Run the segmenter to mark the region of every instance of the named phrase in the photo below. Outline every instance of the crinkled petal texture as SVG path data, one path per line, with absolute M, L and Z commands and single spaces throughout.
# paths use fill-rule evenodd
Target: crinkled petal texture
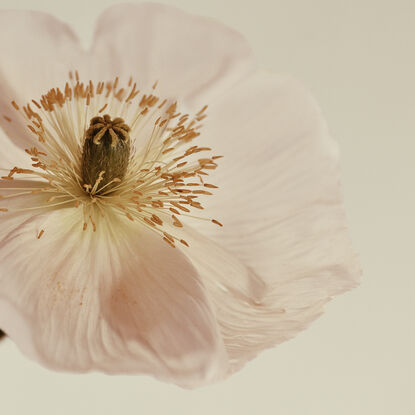
M 174 250 L 145 228 L 130 225 L 116 217 L 109 216 L 97 223 L 97 233 L 83 232 L 79 213 L 71 209 L 64 209 L 34 216 L 26 215 L 24 223 L 12 216 L 1 225 L 7 229 L 7 234 L 3 236 L 0 249 L 1 276 L 0 281 L 0 326 L 26 351 L 51 368 L 78 371 L 97 369 L 110 373 L 146 373 L 187 387 L 219 379 L 227 370 L 227 360 L 215 320 L 196 270 L 180 251 Z M 49 230 L 39 240 L 35 237 L 42 228 Z
M 131 75 L 138 83 L 138 89 L 151 91 L 151 86 L 159 81 L 157 92 L 160 96 L 177 99 L 188 108 L 197 108 L 229 88 L 255 69 L 251 50 L 244 38 L 236 32 L 211 19 L 192 15 L 175 8 L 158 4 L 145 3 L 141 4 L 124 4 L 110 7 L 97 20 L 92 48 L 88 53 L 82 50 L 79 40 L 70 27 L 50 15 L 40 12 L 0 11 L 0 25 L 1 29 L 0 48 L 3 57 L 0 67 L 0 114 L 8 116 L 14 112 L 9 102 L 13 100 L 24 103 L 37 98 L 51 88 L 64 86 L 69 71 L 77 69 L 83 79 L 91 79 L 95 81 L 105 81 L 118 76 L 126 82 Z M 1 117 L 0 124 L 10 137 L 24 147 L 31 141 L 26 128 L 16 123 L 8 123 Z
M 221 185 L 214 197 L 206 201 L 205 206 L 211 216 L 220 218 L 224 226 L 219 232 L 207 226 L 199 229 L 206 236 L 194 235 L 189 240 L 201 248 L 188 251 L 212 297 L 232 365 L 235 370 L 263 349 L 291 338 L 322 313 L 324 305 L 332 296 L 357 286 L 360 275 L 360 267 L 348 236 L 339 183 L 337 146 L 330 137 L 319 109 L 307 92 L 293 79 L 264 73 L 257 73 L 212 104 L 205 132 L 213 148 L 224 156 L 223 167 L 215 171 L 212 181 Z
M 34 213 L 29 211 L 1 216 L 0 238 L 0 325 L 23 350 L 50 367 L 78 371 L 97 369 L 112 373 L 149 373 L 184 386 L 194 386 L 217 379 L 239 368 L 262 350 L 292 337 L 317 317 L 330 297 L 357 285 L 360 270 L 347 234 L 339 186 L 336 144 L 331 140 L 317 105 L 302 88 L 291 79 L 254 71 L 250 49 L 239 35 L 217 23 L 159 4 L 115 5 L 99 18 L 92 48 L 89 54 L 82 53 L 76 38 L 66 26 L 41 13 L 0 12 L 0 20 L 8 31 L 0 40 L 6 63 L 0 65 L 0 110 L 7 115 L 5 107 L 14 96 L 27 100 L 37 97 L 37 86 L 48 89 L 57 85 L 43 86 L 44 67 L 49 68 L 46 76 L 58 81 L 64 78 L 67 70 L 77 68 L 94 80 L 117 76 L 137 78 L 141 90 L 159 80 L 159 94 L 177 98 L 189 110 L 208 102 L 209 115 L 202 133 L 203 143 L 225 156 L 211 181 L 221 187 L 205 204 L 207 214 L 225 223 L 222 229 L 187 218 L 187 226 L 173 232 L 191 244 L 187 250 L 173 249 L 153 235 L 128 221 L 109 215 L 98 224 L 97 232 L 82 232 L 79 212 L 75 209 Z M 19 147 L 26 146 L 29 139 L 22 125 L 0 122 L 16 145 L 9 143 L 10 151 L 1 151 L 1 168 L 10 167 L 11 157 L 21 158 Z M 30 27 L 30 38 L 21 38 L 23 25 Z M 41 51 L 42 60 L 33 60 L 33 50 Z M 35 238 L 42 228 L 47 230 L 40 239 Z M 31 66 L 30 79 L 23 69 Z M 24 202 L 13 199 L 17 207 Z
M 118 5 L 110 8 L 101 15 L 97 23 L 93 47 L 91 51 L 92 58 L 99 62 L 106 77 L 122 76 L 127 79 L 132 75 L 139 83 L 138 87 L 146 89 L 159 80 L 157 91 L 161 96 L 177 98 L 183 104 L 196 107 L 210 101 L 213 97 L 222 93 L 255 69 L 250 47 L 241 35 L 227 27 L 211 19 L 191 15 L 175 8 L 157 4 L 146 3 Z
M 78 39 L 69 27 L 51 16 L 42 12 L 9 10 L 0 12 L 0 25 L 1 29 L 0 44 L 2 59 L 0 66 L 0 125 L 15 142 L 22 146 L 29 146 L 32 139 L 26 127 L 15 122 L 11 123 L 6 122 L 3 116 L 12 116 L 15 112 L 10 104 L 12 100 L 25 104 L 32 99 L 37 99 L 51 88 L 63 85 L 68 75 L 68 70 L 74 68 L 84 69 L 84 53 L 80 48 Z

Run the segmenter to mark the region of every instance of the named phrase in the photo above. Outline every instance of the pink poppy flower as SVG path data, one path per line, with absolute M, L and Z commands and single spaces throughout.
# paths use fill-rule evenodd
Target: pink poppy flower
M 293 337 L 319 316 L 330 297 L 356 286 L 361 271 L 348 238 L 339 185 L 338 152 L 314 99 L 293 79 L 259 70 L 243 37 L 217 22 L 161 5 L 143 4 L 112 6 L 99 17 L 91 50 L 84 51 L 70 28 L 49 15 L 37 12 L 1 11 L 0 16 L 2 60 L 0 64 L 1 166 L 0 326 L 24 353 L 48 367 L 57 370 L 147 374 L 186 387 L 193 387 L 225 378 L 265 349 Z

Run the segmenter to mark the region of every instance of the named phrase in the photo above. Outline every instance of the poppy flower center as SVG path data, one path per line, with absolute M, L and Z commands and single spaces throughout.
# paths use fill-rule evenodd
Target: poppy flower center
M 209 172 L 217 168 L 217 161 L 221 156 L 201 156 L 202 152 L 210 152 L 211 148 L 193 144 L 200 135 L 201 122 L 206 116 L 207 105 L 193 116 L 177 112 L 177 103 L 157 97 L 153 93 L 140 95 L 131 78 L 127 87 L 120 87 L 118 76 L 114 81 L 82 83 L 76 71 L 75 78 L 71 72 L 64 89 L 53 88 L 36 100 L 22 107 L 12 100 L 12 105 L 27 126 L 33 138 L 33 146 L 25 150 L 30 157 L 31 168 L 14 167 L 2 179 L 11 185 L 4 186 L 0 200 L 5 201 L 19 198 L 23 204 L 17 207 L 13 204 L 0 207 L 0 212 L 71 208 L 79 209 L 81 225 L 84 231 L 91 229 L 96 232 L 101 222 L 107 227 L 112 216 L 121 216 L 147 227 L 161 236 L 165 242 L 175 248 L 177 241 L 187 246 L 187 242 L 174 235 L 178 228 L 183 227 L 182 218 L 187 216 L 221 225 L 217 220 L 195 215 L 194 210 L 204 210 L 200 198 L 211 195 L 216 186 L 206 182 Z M 38 239 L 44 234 L 46 230 L 40 229 Z M 22 122 L 8 117 L 9 122 Z

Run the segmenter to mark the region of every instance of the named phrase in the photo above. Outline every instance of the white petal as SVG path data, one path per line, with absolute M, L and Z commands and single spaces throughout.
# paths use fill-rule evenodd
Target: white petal
M 11 139 L 0 129 L 0 176 L 7 176 L 9 172 L 14 166 L 18 166 L 22 168 L 32 168 L 31 164 L 31 160 L 29 156 L 25 153 L 23 149 L 15 145 Z
M 222 341 L 201 284 L 194 268 L 179 251 L 165 244 L 160 237 L 122 220 L 113 218 L 107 228 L 105 224 L 109 217 L 97 224 L 97 232 L 83 231 L 76 210 L 67 209 L 33 217 L 2 237 L 0 256 L 1 269 L 0 284 L 0 325 L 23 350 L 51 368 L 75 371 L 100 370 L 111 373 L 145 373 L 188 387 L 218 379 L 228 370 Z M 38 240 L 36 236 L 40 229 L 45 229 L 45 234 Z
M 223 228 L 197 225 L 200 231 L 209 236 L 247 266 L 245 270 L 233 260 L 213 248 L 205 249 L 206 259 L 200 254 L 194 259 L 193 241 L 189 241 L 192 248 L 187 251 L 195 262 L 206 284 L 210 278 L 226 290 L 215 289 L 215 284 L 208 285 L 231 358 L 236 367 L 264 348 L 290 338 L 321 313 L 324 305 L 332 296 L 354 287 L 359 280 L 360 269 L 348 236 L 339 183 L 337 146 L 329 136 L 325 123 L 315 102 L 294 80 L 259 73 L 210 106 L 209 117 L 201 138 L 219 154 L 225 155 L 211 181 L 221 187 L 214 196 L 207 198 L 205 211 L 224 224 Z
M 223 242 L 242 258 L 261 275 L 274 279 L 276 273 L 285 275 L 286 265 L 291 269 L 296 263 L 299 272 L 307 262 L 318 267 L 329 266 L 339 263 L 355 271 L 356 259 L 351 248 L 343 210 L 338 168 L 338 147 L 329 135 L 326 124 L 316 103 L 302 87 L 292 79 L 261 73 L 242 84 L 213 105 L 209 113 L 209 120 L 203 133 L 204 142 L 208 142 L 216 152 L 225 156 L 211 180 L 221 187 L 206 203 L 208 213 L 226 225 L 221 229 L 205 228 L 211 236 Z M 355 284 L 356 273 L 352 272 L 345 275 L 345 284 Z
M 186 226 L 183 232 L 176 231 L 176 235 L 185 238 L 190 244 L 190 248 L 184 251 L 197 269 L 201 279 L 206 287 L 224 341 L 230 364 L 230 373 L 241 368 L 248 361 L 265 349 L 287 340 L 305 328 L 313 320 L 321 314 L 323 306 L 329 299 L 312 287 L 313 282 L 308 281 L 302 286 L 300 281 L 293 281 L 293 284 L 270 284 L 266 282 L 251 269 L 245 265 L 231 252 Z
M 45 13 L 32 11 L 2 10 L 0 14 L 0 25 L 1 29 L 0 46 L 2 57 L 0 68 L 0 124 L 10 136 L 23 145 L 28 143 L 28 135 L 27 130 L 21 123 L 15 122 L 9 123 L 4 120 L 3 115 L 14 117 L 15 112 L 10 103 L 13 99 L 20 104 L 24 105 L 54 87 L 63 86 L 68 76 L 68 71 L 75 68 L 82 70 L 81 61 L 83 55 L 77 38 L 69 27 L 52 16 Z
M 159 4 L 145 3 L 116 5 L 106 10 L 99 19 L 96 30 L 94 46 L 92 51 L 99 63 L 109 70 L 108 76 L 120 75 L 127 79 L 132 76 L 137 80 L 139 88 L 145 90 L 158 81 L 157 93 L 163 96 L 178 97 L 180 101 L 200 105 L 197 98 L 207 100 L 231 86 L 251 72 L 254 66 L 251 50 L 241 35 L 214 20 L 189 14 L 175 8 Z

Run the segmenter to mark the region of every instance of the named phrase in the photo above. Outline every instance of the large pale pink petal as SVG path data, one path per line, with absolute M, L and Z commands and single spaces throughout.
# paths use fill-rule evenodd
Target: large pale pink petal
M 258 74 L 237 87 L 225 97 L 212 103 L 202 136 L 203 142 L 225 156 L 211 181 L 221 187 L 215 195 L 207 198 L 205 212 L 224 223 L 223 229 L 194 222 L 201 231 L 219 244 L 246 266 L 245 270 L 213 244 L 211 248 L 202 249 L 201 242 L 199 254 L 195 248 L 187 251 L 196 264 L 208 287 L 217 308 L 217 314 L 232 361 L 238 366 L 262 349 L 291 337 L 321 313 L 324 305 L 332 296 L 354 287 L 359 282 L 360 268 L 348 236 L 339 183 L 337 146 L 329 136 L 326 125 L 315 102 L 304 89 L 291 79 L 269 74 Z
M 27 153 L 25 153 L 23 149 L 14 143 L 0 128 L 0 176 L 6 176 L 13 167 L 18 166 L 22 168 L 32 168 L 31 164 L 33 163 Z
M 211 19 L 190 14 L 175 8 L 159 4 L 144 3 L 117 5 L 106 10 L 98 20 L 92 52 L 97 62 L 108 70 L 109 77 L 119 75 L 126 79 L 132 75 L 137 81 L 140 89 L 150 88 L 156 80 L 160 82 L 156 93 L 178 98 L 182 102 L 189 104 L 201 104 L 200 99 L 209 100 L 246 76 L 254 67 L 251 50 L 242 36 L 229 28 Z
M 273 280 L 275 276 L 291 278 L 286 270 L 294 267 L 300 272 L 307 264 L 318 267 L 337 264 L 345 266 L 348 271 L 346 279 L 355 284 L 355 272 L 356 258 L 350 244 L 342 202 L 339 174 L 337 145 L 330 136 L 325 122 L 318 107 L 307 91 L 291 78 L 262 73 L 258 73 L 211 106 L 202 137 L 216 152 L 225 156 L 211 179 L 221 187 L 206 202 L 209 214 L 223 222 L 225 226 L 221 230 L 206 226 L 206 231 L 229 247 L 261 275 Z
M 27 132 L 23 125 L 15 120 L 11 123 L 5 121 L 4 115 L 13 118 L 15 114 L 10 102 L 14 100 L 23 105 L 34 99 L 38 99 L 41 94 L 46 92 L 51 88 L 64 85 L 69 70 L 74 68 L 83 69 L 84 56 L 77 38 L 69 27 L 52 16 L 43 12 L 11 10 L 7 11 L 0 11 L 0 25 L 1 29 L 0 46 L 2 57 L 0 68 L 0 124 L 10 137 L 23 145 L 30 142 Z
M 217 330 L 216 323 L 195 269 L 181 252 L 172 248 L 151 232 L 116 218 L 101 219 L 96 234 L 90 230 L 83 232 L 78 211 L 67 209 L 47 214 L 33 216 L 2 235 L 0 255 L 1 270 L 0 281 L 0 325 L 24 351 L 51 368 L 75 371 L 101 370 L 111 373 L 146 373 L 188 387 L 220 378 L 228 370 L 222 342 Z M 35 237 L 42 228 L 47 232 L 39 239 Z
M 31 138 L 25 125 L 18 119 L 11 105 L 12 100 L 24 105 L 54 87 L 63 87 L 70 70 L 78 69 L 83 80 L 105 80 L 120 76 L 125 83 L 133 75 L 142 91 L 148 92 L 155 81 L 159 81 L 158 94 L 180 100 L 182 110 L 193 109 L 204 104 L 251 73 L 255 67 L 250 49 L 245 40 L 238 33 L 215 21 L 183 12 L 175 8 L 157 4 L 126 4 L 111 7 L 102 14 L 97 23 L 93 46 L 90 52 L 83 51 L 77 38 L 69 27 L 52 16 L 40 12 L 0 11 L 2 61 L 0 67 L 0 125 L 19 146 L 30 146 Z M 11 123 L 5 118 L 13 118 Z

